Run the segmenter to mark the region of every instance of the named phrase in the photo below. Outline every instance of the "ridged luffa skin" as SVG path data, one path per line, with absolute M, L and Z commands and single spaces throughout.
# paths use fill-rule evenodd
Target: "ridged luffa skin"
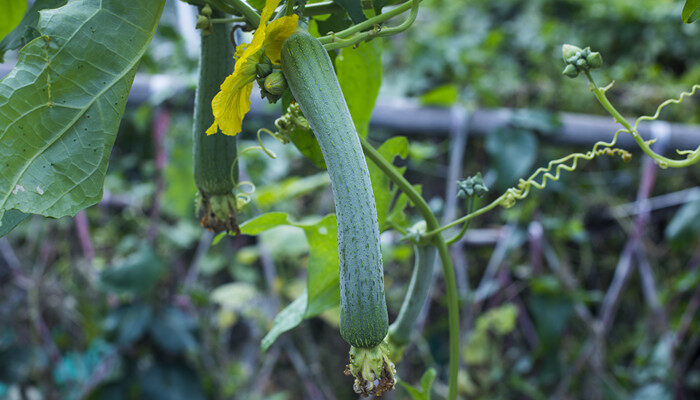
M 199 69 L 199 80 L 196 92 L 193 131 L 194 170 L 195 182 L 201 193 L 209 196 L 231 194 L 235 184 L 231 179 L 231 173 L 230 169 L 237 156 L 236 138 L 220 133 L 207 136 L 205 132 L 214 121 L 211 106 L 212 99 L 220 91 L 220 85 L 228 75 L 232 73 L 234 66 L 233 55 L 234 49 L 229 37 L 230 25 L 226 24 L 213 24 L 211 34 L 201 36 L 201 53 Z M 234 178 L 238 176 L 238 170 L 235 166 L 233 173 Z M 214 11 L 212 18 L 223 16 Z
M 284 42 L 281 56 L 282 68 L 289 87 L 319 142 L 329 173 L 334 194 L 337 217 L 340 267 L 340 287 L 341 301 L 340 334 L 350 345 L 360 348 L 371 348 L 382 342 L 388 330 L 388 320 L 384 288 L 383 271 L 376 207 L 367 165 L 356 130 L 328 54 L 319 41 L 303 31 L 297 31 Z

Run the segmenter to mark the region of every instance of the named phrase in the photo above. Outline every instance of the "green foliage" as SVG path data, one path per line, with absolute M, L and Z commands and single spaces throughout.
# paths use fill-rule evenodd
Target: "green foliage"
M 38 27 L 42 35 L 23 48 L 17 65 L 11 73 L 0 82 L 0 153 L 3 159 L 3 173 L 0 177 L 0 216 L 9 209 L 55 217 L 70 215 L 100 200 L 107 163 L 138 63 L 153 37 L 164 1 L 143 1 L 141 5 L 112 1 L 81 0 L 72 2 L 61 8 L 42 12 Z M 86 62 L 74 63 L 76 57 Z M 124 24 L 124 17 L 133 23 Z M 12 145 L 21 142 L 21 148 Z
M 694 22 L 700 18 L 700 0 L 686 0 L 685 4 L 682 11 L 682 18 L 684 23 L 690 23 Z
M 107 291 L 119 294 L 144 294 L 150 292 L 162 277 L 165 271 L 165 267 L 162 262 L 150 247 L 144 245 L 135 253 L 121 263 L 103 271 L 100 276 L 100 284 Z
M 389 228 L 388 223 L 392 214 L 402 213 L 407 204 L 405 201 L 398 203 L 394 206 L 394 202 L 398 189 L 384 173 L 379 168 L 375 163 L 368 161 L 368 165 L 377 209 L 378 220 L 380 232 Z M 408 156 L 408 140 L 404 137 L 396 136 L 383 143 L 378 149 L 381 155 L 392 164 L 397 157 L 404 159 Z M 404 172 L 406 168 L 397 168 L 400 173 Z M 403 224 L 398 225 L 403 226 Z
M 26 219 L 30 215 L 21 212 L 17 210 L 8 210 L 0 219 L 0 237 L 4 236 L 11 232 L 16 226 Z
M 197 349 L 197 342 L 193 333 L 197 326 L 195 321 L 184 313 L 179 309 L 174 307 L 167 307 L 156 314 L 149 325 L 149 335 L 156 345 L 164 351 L 171 354 L 180 354 Z
M 464 349 L 464 358 L 466 363 L 470 365 L 477 365 L 486 363 L 493 354 L 490 349 L 494 347 L 493 340 L 499 340 L 499 338 L 512 332 L 515 328 L 515 323 L 517 315 L 517 310 L 513 304 L 507 304 L 502 306 L 488 311 L 478 317 L 475 328 L 471 333 Z M 493 339 L 491 335 L 494 335 Z
M 189 368 L 179 365 L 172 365 L 168 363 L 156 363 L 149 368 L 144 374 L 142 380 L 142 394 L 143 398 L 158 400 L 204 400 L 207 398 L 198 379 Z
M 335 215 L 329 215 L 320 220 L 313 222 L 293 222 L 287 214 L 278 212 L 271 212 L 260 216 L 241 224 L 241 234 L 256 235 L 273 228 L 283 225 L 287 225 L 303 229 L 309 248 L 309 257 L 307 263 L 307 291 L 288 306 L 276 317 L 271 329 L 263 340 L 262 345 L 263 350 L 267 349 L 280 334 L 298 325 L 303 319 L 315 316 L 328 309 L 335 307 L 339 304 L 339 265 L 337 247 L 337 231 Z
M 624 102 L 627 112 L 644 113 L 648 105 L 658 103 L 697 82 L 699 70 L 697 64 L 689 61 L 700 57 L 697 27 L 682 25 L 679 20 L 680 0 L 640 0 L 636 1 L 612 0 L 602 3 L 583 0 L 505 0 L 501 1 L 479 0 L 467 2 L 456 0 L 424 0 L 421 4 L 420 29 L 409 29 L 385 51 L 385 62 L 392 67 L 392 74 L 385 77 L 394 92 L 416 97 L 442 85 L 454 85 L 459 89 L 461 99 L 475 103 L 481 107 L 508 107 L 547 108 L 580 113 L 600 113 L 599 107 L 587 96 L 580 95 L 587 89 L 583 84 L 572 85 L 555 77 L 561 74 L 561 64 L 552 61 L 560 55 L 560 47 L 563 42 L 574 42 L 589 45 L 604 55 L 606 64 L 614 67 L 600 70 L 607 80 L 617 80 L 618 85 L 612 94 Z M 698 121 L 696 114 L 690 108 L 676 111 L 667 118 Z
M 268 186 L 257 189 L 255 193 L 255 201 L 262 209 L 266 210 L 275 205 L 290 199 L 304 195 L 323 187 L 327 187 L 330 183 L 328 175 L 324 172 L 302 178 L 296 177 L 292 177 Z
M 413 400 L 431 400 L 431 390 L 432 386 L 437 374 L 436 370 L 434 368 L 430 368 L 426 370 L 421 378 L 419 387 L 415 387 L 399 379 L 399 383 L 402 388 L 407 391 L 410 396 Z
M 9 50 L 15 50 L 28 43 L 39 35 L 38 27 L 39 17 L 39 11 L 45 9 L 52 9 L 66 4 L 66 0 L 36 0 L 16 27 L 8 34 L 2 38 L 3 35 L 0 35 L 1 40 L 0 43 L 0 63 L 3 59 L 4 53 Z
M 456 103 L 459 99 L 459 90 L 455 84 L 447 84 L 435 88 L 420 96 L 420 102 L 425 105 L 447 107 Z
M 355 47 L 349 47 L 343 48 L 335 59 L 335 66 L 338 79 L 354 123 L 359 135 L 367 137 L 370 119 L 378 95 L 382 80 L 382 41 L 378 39 L 368 42 L 362 43 Z
M 136 303 L 123 305 L 112 311 L 107 317 L 104 322 L 104 328 L 118 345 L 128 345 L 140 339 L 147 330 L 153 318 L 153 308 L 148 304 L 137 302 Z
M 332 0 L 345 9 L 354 23 L 358 23 L 364 21 L 366 18 L 363 11 L 362 6 L 361 0 Z
M 15 29 L 22 19 L 27 9 L 27 0 L 0 0 L 0 7 L 3 11 L 0 15 L 0 40 L 4 39 L 8 33 Z
M 700 234 L 700 199 L 687 203 L 680 208 L 667 226 L 665 232 L 665 238 L 677 246 L 690 246 L 697 245 Z
M 535 135 L 523 129 L 515 129 L 503 128 L 495 131 L 488 135 L 486 139 L 485 147 L 491 161 L 491 165 L 496 176 L 494 185 L 500 192 L 515 184 L 519 178 L 525 176 L 531 169 L 537 157 L 538 145 L 538 141 Z

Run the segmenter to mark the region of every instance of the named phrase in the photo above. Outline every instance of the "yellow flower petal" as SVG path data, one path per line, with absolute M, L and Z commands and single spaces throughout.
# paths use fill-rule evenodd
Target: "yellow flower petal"
M 294 14 L 295 15 L 285 16 L 275 20 L 270 23 L 267 28 L 267 32 L 264 44 L 265 49 L 265 53 L 270 60 L 275 64 L 279 64 L 281 56 L 281 48 L 283 43 L 290 35 L 296 31 L 298 24 L 298 15 Z
M 266 36 L 267 24 L 280 0 L 267 0 L 262 12 L 259 26 L 256 30 L 250 44 L 242 44 L 237 47 L 235 53 L 236 63 L 232 75 L 228 76 L 220 87 L 220 91 L 212 101 L 212 110 L 215 120 L 207 131 L 208 135 L 217 133 L 218 129 L 226 135 L 237 135 L 242 129 L 242 122 L 245 115 L 250 109 L 250 97 L 256 74 L 256 65 L 259 61 L 262 54 L 262 47 Z
M 219 128 L 223 134 L 234 136 L 242 131 L 242 122 L 245 115 L 249 110 L 251 102 L 250 97 L 252 91 L 254 78 L 246 81 L 240 79 L 235 73 L 227 78 L 221 86 L 221 91 L 216 95 L 212 101 L 212 110 L 215 118 L 215 122 L 211 126 L 206 132 L 209 135 L 217 133 Z
M 260 22 L 259 27 L 265 27 L 267 24 L 274 11 L 279 4 L 281 0 L 266 0 L 266 3 L 261 14 Z M 256 33 L 257 35 L 257 30 Z

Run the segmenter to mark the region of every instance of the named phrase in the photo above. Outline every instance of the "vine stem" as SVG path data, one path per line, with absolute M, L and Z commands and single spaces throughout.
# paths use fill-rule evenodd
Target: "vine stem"
M 584 73 L 590 84 L 590 88 L 599 102 L 607 112 L 631 134 L 638 145 L 646 155 L 653 159 L 662 168 L 670 167 L 679 168 L 688 166 L 700 161 L 700 146 L 692 154 L 692 155 L 683 160 L 676 160 L 665 157 L 653 151 L 650 147 L 650 142 L 645 142 L 638 132 L 619 112 L 610 102 L 605 95 L 606 88 L 602 89 L 598 87 L 589 71 L 585 71 Z
M 442 235 L 435 235 L 432 239 L 432 244 L 436 246 L 440 257 L 446 286 L 448 311 L 449 343 L 450 352 L 449 361 L 449 379 L 448 400 L 456 400 L 458 379 L 460 349 L 459 348 L 459 305 L 455 275 L 452 262 L 447 245 Z M 376 164 L 389 179 L 409 198 L 425 220 L 428 229 L 433 231 L 439 229 L 439 222 L 430 209 L 427 203 L 414 187 L 401 175 L 391 163 L 387 160 L 364 138 L 360 136 L 362 147 L 367 157 Z
M 461 224 L 466 223 L 472 220 L 472 219 L 485 213 L 500 205 L 506 198 L 509 192 L 505 192 L 500 196 L 489 204 L 452 222 L 441 227 L 435 228 L 434 229 L 429 227 L 431 230 L 425 233 L 424 236 L 425 238 L 432 237 L 438 234 L 443 231 Z M 452 242 L 452 239 L 449 240 Z
M 260 22 L 260 16 L 254 8 L 242 0 L 206 0 L 214 6 L 230 14 L 238 14 L 244 17 L 249 24 L 256 28 L 257 28 Z
M 348 46 L 369 38 L 374 35 L 377 36 L 386 36 L 400 32 L 406 29 L 412 24 L 416 17 L 417 13 L 417 7 L 421 0 L 412 0 L 404 3 L 391 10 L 363 21 L 339 32 L 319 38 L 319 40 L 327 50 Z M 387 28 L 382 32 L 375 30 L 361 32 L 365 29 L 374 28 L 380 24 L 390 19 L 403 13 L 412 8 L 409 18 L 400 25 L 392 28 Z M 356 37 L 345 40 L 344 38 L 348 38 L 357 33 Z

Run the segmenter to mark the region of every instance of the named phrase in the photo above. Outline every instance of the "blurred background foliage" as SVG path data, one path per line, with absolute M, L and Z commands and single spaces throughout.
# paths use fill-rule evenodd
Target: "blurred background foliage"
M 264 354 L 258 349 L 277 312 L 303 293 L 309 248 L 301 228 L 283 225 L 256 237 L 226 237 L 216 242 L 194 219 L 190 96 L 162 86 L 145 104 L 128 108 L 111 158 L 103 202 L 73 219 L 30 218 L 0 242 L 0 399 L 352 399 L 351 381 L 342 374 L 348 349 L 337 332 L 338 310 L 330 310 L 284 335 Z M 695 200 L 653 210 L 640 240 L 653 276 L 659 307 L 649 307 L 642 275 L 633 271 L 619 298 L 619 311 L 605 333 L 602 346 L 574 373 L 579 357 L 589 351 L 597 325 L 581 315 L 598 315 L 635 222 L 626 205 L 636 199 L 644 159 L 636 154 L 630 163 L 604 158 L 588 163 L 509 210 L 499 210 L 473 222 L 466 241 L 453 248 L 462 296 L 462 346 L 461 397 L 478 399 L 549 398 L 556 394 L 565 399 L 690 399 L 700 397 L 700 324 L 696 317 L 700 300 L 700 169 L 658 170 L 652 197 L 695 187 Z M 384 43 L 384 80 L 380 98 L 414 97 L 432 106 L 511 107 L 536 110 L 520 113 L 508 127 L 468 141 L 461 177 L 482 172 L 490 189 L 487 201 L 548 160 L 584 149 L 550 143 L 558 125 L 554 111 L 602 114 L 583 80 L 571 80 L 561 76 L 560 45 L 565 42 L 590 46 L 603 54 L 605 64 L 596 75 L 600 82 L 617 81 L 609 94 L 625 114 L 651 113 L 660 102 L 700 81 L 700 24 L 681 24 L 682 1 L 660 0 L 469 0 L 424 0 L 414 28 Z M 271 210 L 286 212 L 296 220 L 334 212 L 327 175 L 298 153 L 295 147 L 265 142 L 278 155 L 275 161 L 256 151 L 242 158 L 243 179 L 254 182 L 256 191 L 240 220 Z M 442 280 L 438 277 L 417 338 L 398 367 L 402 382 L 391 399 L 442 397 L 446 394 L 447 318 Z M 143 74 L 173 74 L 192 88 L 197 66 L 190 25 L 183 28 L 183 5 L 169 0 L 158 34 L 140 69 Z M 405 167 L 408 180 L 418 184 L 436 212 L 444 212 L 449 139 L 411 136 Z M 412 271 L 412 248 L 393 231 L 382 235 L 390 318 L 397 314 Z M 700 124 L 697 99 L 663 113 L 666 120 Z M 239 147 L 255 146 L 254 132 L 272 121 L 249 117 Z M 400 133 L 374 129 L 369 136 L 376 145 Z M 169 160 L 162 171 L 154 160 L 157 151 L 165 151 Z M 167 129 L 165 142 L 154 139 L 156 129 Z

